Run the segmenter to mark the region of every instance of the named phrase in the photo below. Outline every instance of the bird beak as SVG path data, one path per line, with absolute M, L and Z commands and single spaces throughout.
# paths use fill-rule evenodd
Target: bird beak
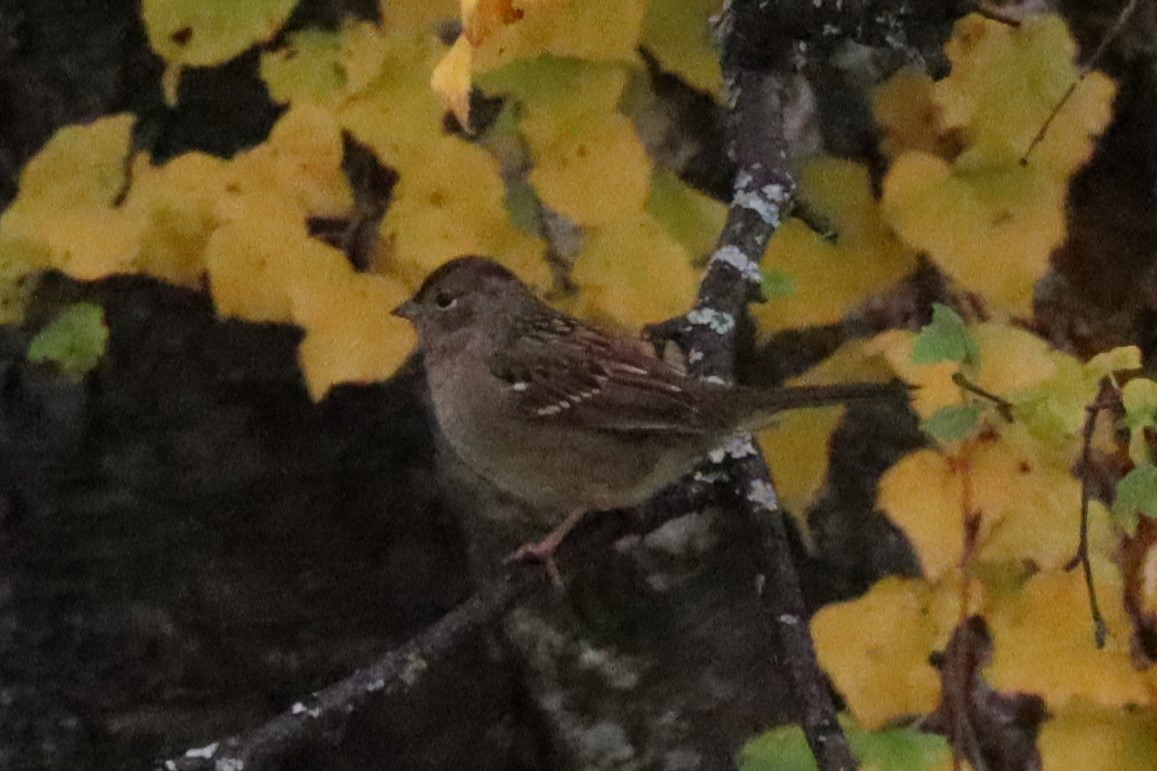
M 411 300 L 407 300 L 399 305 L 392 311 L 392 315 L 409 320 L 413 320 L 417 310 L 418 305 Z

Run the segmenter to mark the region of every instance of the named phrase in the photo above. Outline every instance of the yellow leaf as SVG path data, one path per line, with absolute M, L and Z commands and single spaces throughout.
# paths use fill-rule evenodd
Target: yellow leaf
M 610 114 L 597 121 L 589 121 L 578 136 L 562 137 L 548 144 L 531 143 L 536 164 L 528 178 L 545 204 L 577 224 L 587 226 L 601 224 L 624 215 L 642 212 L 648 197 L 651 166 L 647 153 L 630 120 L 624 115 Z
M 519 125 L 535 164 L 528 177 L 543 203 L 579 225 L 590 226 L 643 211 L 650 188 L 651 162 L 631 120 L 615 110 L 627 81 L 627 70 L 618 63 L 596 63 L 546 56 L 513 64 L 482 77 L 479 84 L 488 92 L 516 99 L 522 115 Z
M 111 206 L 125 183 L 126 160 L 129 156 L 132 129 L 136 118 L 128 113 L 98 119 L 89 124 L 66 126 L 58 130 L 45 146 L 26 165 L 20 176 L 20 196 L 5 213 L 5 220 L 23 214 L 25 210 L 40 206 L 57 208 L 57 213 L 74 209 L 103 209 Z
M 665 320 L 687 312 L 694 302 L 698 286 L 698 274 L 691 264 L 689 256 L 655 219 L 645 214 L 618 218 L 589 231 L 570 274 L 581 290 L 578 295 L 570 299 L 567 306 L 570 311 L 602 323 L 637 330 L 645 324 Z
M 1024 426 L 1040 444 L 1038 451 L 1054 465 L 1066 467 L 1075 461 L 1079 446 L 1077 436 L 1086 419 L 1086 406 L 1095 398 L 1101 378 L 1107 373 L 1138 360 L 1137 353 L 1124 349 L 1097 357 L 1084 364 L 1068 354 L 1058 351 L 1033 334 L 1004 322 L 989 322 L 970 326 L 970 331 L 980 353 L 980 364 L 966 372 L 968 378 L 982 389 L 1011 402 L 1016 420 Z M 951 381 L 958 368 L 952 361 L 928 365 L 914 363 L 911 359 L 913 336 L 910 332 L 890 331 L 864 344 L 867 349 L 884 357 L 898 377 L 916 387 L 912 394 L 912 407 L 925 420 L 942 408 L 977 400 Z
M 905 457 L 885 473 L 880 483 L 878 505 L 913 544 L 925 574 L 934 579 L 960 564 L 964 554 L 967 514 L 979 517 L 974 561 L 1030 560 L 1043 568 L 1063 566 L 1076 551 L 1080 503 L 1080 484 L 1065 467 L 1054 466 L 1022 426 L 1016 423 L 1002 427 L 999 436 L 970 441 L 955 457 L 933 450 L 921 450 Z
M 897 526 L 901 528 L 918 555 L 923 573 L 934 580 L 960 563 L 965 535 L 963 502 L 963 479 L 954 468 L 950 459 L 937 451 L 925 449 L 906 456 L 886 472 L 880 483 L 877 504 Z
M 1045 122 L 1080 76 L 1074 61 L 1076 46 L 1063 19 L 1056 15 L 1031 16 L 1015 27 L 973 15 L 960 19 L 945 49 L 952 66 L 951 75 L 935 86 L 935 101 L 939 104 L 942 128 L 962 130 L 968 147 L 956 163 L 963 170 L 997 166 L 1016 167 Z M 1095 73 L 1081 81 L 1029 158 L 1032 164 L 1055 176 L 1067 177 L 1090 156 L 1094 138 L 1108 123 L 1114 87 L 1106 77 Z
M 1001 321 L 970 325 L 970 331 L 980 353 L 980 366 L 971 368 L 967 375 L 973 383 L 992 394 L 1010 399 L 1027 398 L 1030 389 L 1040 387 L 1055 376 L 1059 362 L 1068 361 L 1076 365 L 1076 360 L 1055 351 L 1043 339 Z M 951 380 L 959 368 L 956 362 L 948 361 L 930 365 L 918 364 L 912 360 L 912 348 L 915 338 L 912 332 L 893 330 L 883 333 L 863 344 L 865 353 L 883 358 L 900 379 L 915 387 L 912 393 L 912 407 L 921 418 L 927 419 L 943 407 L 964 403 L 969 397 Z
M 389 39 L 378 26 L 365 22 L 355 23 L 347 22 L 340 32 L 307 29 L 288 35 L 283 45 L 261 56 L 261 76 L 268 88 L 272 99 L 280 103 L 311 102 L 334 109 L 365 89 L 378 77 L 389 50 Z
M 968 339 L 959 353 L 966 357 L 959 363 L 951 359 L 925 364 L 928 354 L 921 352 L 921 343 L 927 343 L 926 330 L 917 336 L 907 332 L 884 333 L 867 345 L 881 352 L 901 378 L 915 387 L 913 406 L 925 423 L 934 423 L 945 414 L 941 411 L 964 408 L 984 423 L 994 423 L 1000 398 L 1011 397 L 1008 390 L 1049 377 L 1055 368 L 1046 343 L 1027 333 L 1002 323 L 970 326 L 964 333 Z M 967 431 L 953 442 L 965 439 L 974 432 Z M 947 441 L 926 425 L 942 444 Z M 973 388 L 994 396 L 982 398 Z M 957 374 L 965 378 L 959 385 L 954 381 Z
M 1027 560 L 1044 569 L 1059 568 L 1067 563 L 1076 552 L 1079 536 L 1080 484 L 1066 465 L 1058 465 L 1044 447 L 1016 423 L 1003 428 L 999 440 L 977 455 L 973 470 L 974 503 L 983 520 L 979 559 L 990 561 Z
M 428 143 L 426 163 L 403 166 L 381 231 L 384 248 L 375 261 L 376 270 L 396 276 L 414 290 L 433 268 L 454 257 L 467 254 L 481 254 L 495 257 L 505 262 L 527 282 L 539 288 L 550 286 L 550 274 L 543 256 L 544 246 L 540 240 L 516 229 L 510 221 L 503 202 L 504 188 L 496 162 L 481 148 L 449 136 Z
M 977 383 L 983 388 L 997 394 L 1012 395 L 1046 382 L 1058 372 L 1058 360 L 1064 359 L 1075 364 L 1077 360 L 1059 353 L 1043 339 L 1025 330 L 999 321 L 974 325 L 971 330 L 979 348 L 982 362 L 977 377 Z
M 959 579 L 931 583 L 908 578 L 888 577 L 876 583 L 866 595 L 852 601 L 824 606 L 812 619 L 811 628 L 819 661 L 824 671 L 829 674 L 856 719 L 869 730 L 878 729 L 905 716 L 925 715 L 936 707 L 940 695 L 939 674 L 928 661 L 931 653 L 944 649 L 954 626 L 961 617 Z M 980 586 L 975 586 L 972 593 L 975 602 L 980 600 Z
M 451 49 L 436 65 L 430 78 L 430 86 L 453 113 L 461 126 L 470 126 L 469 117 L 473 48 L 465 36 L 459 36 Z
M 475 65 L 478 71 L 490 70 L 519 59 L 535 57 L 543 53 L 589 60 L 612 60 L 634 62 L 646 11 L 646 0 L 527 0 L 514 6 L 522 15 L 509 24 L 495 27 L 488 36 L 476 46 Z
M 663 69 L 677 74 L 690 85 L 715 96 L 719 95 L 722 89 L 722 76 L 719 64 L 719 55 L 711 36 L 710 18 L 722 9 L 722 0 L 651 0 L 645 19 L 641 43 L 657 60 Z
M 1063 206 L 1066 187 L 1063 181 L 1016 164 L 1005 168 L 962 171 L 935 156 L 911 151 L 897 158 L 886 178 L 881 206 L 885 219 L 908 245 L 929 253 L 939 266 L 965 287 L 980 294 L 995 307 L 1027 315 L 1030 311 L 1034 283 L 1047 270 L 1050 253 L 1063 241 L 1065 231 Z
M 463 79 L 459 67 L 467 57 L 474 72 L 483 72 L 544 54 L 587 60 L 637 62 L 636 52 L 646 9 L 645 0 L 524 0 L 518 3 L 507 0 L 477 0 L 463 5 L 464 32 L 449 55 L 459 61 L 444 64 L 446 87 L 438 90 L 458 115 L 462 107 Z M 470 47 L 469 58 L 462 47 Z
M 161 167 L 153 167 L 143 155 L 138 158 L 133 170 L 133 188 L 126 205 L 130 210 L 139 210 L 146 223 L 140 238 L 140 252 L 135 268 L 141 272 L 172 283 L 193 288 L 199 287 L 205 271 L 205 252 L 209 238 L 222 221 L 218 206 L 227 184 L 228 173 L 226 161 L 201 153 L 188 153 L 177 157 Z
M 872 97 L 873 111 L 882 133 L 880 150 L 891 160 L 908 151 L 916 151 L 948 158 L 953 144 L 944 134 L 939 122 L 939 108 L 933 100 L 934 83 L 930 76 L 917 68 L 909 67 L 901 70 L 873 90 Z
M 348 77 L 342 64 L 343 54 L 343 35 L 328 31 L 308 29 L 290 33 L 282 46 L 261 55 L 260 74 L 267 87 L 272 100 L 283 104 L 295 101 L 308 101 L 320 103 L 332 102 L 343 93 Z
M 388 379 L 407 358 L 415 346 L 416 336 L 408 323 L 391 315 L 390 311 L 409 296 L 410 290 L 394 278 L 366 274 L 352 274 L 327 281 L 313 281 L 301 284 L 293 294 L 293 317 L 307 331 L 297 353 L 310 394 L 315 401 L 321 399 L 336 384 L 346 382 L 371 382 Z
M 207 243 L 205 257 L 213 298 L 219 314 L 226 317 L 237 317 L 252 321 L 288 323 L 292 321 L 289 292 L 298 266 L 309 259 L 312 251 L 329 249 L 308 236 L 301 215 L 293 209 L 270 206 L 250 201 L 248 216 L 239 216 L 216 230 Z
M 396 35 L 382 36 L 380 54 L 382 58 L 374 79 L 344 102 L 338 114 L 339 122 L 360 141 L 370 146 L 383 164 L 396 168 L 411 164 L 423 164 L 434 155 L 429 145 L 432 140 L 443 136 L 442 122 L 445 108 L 429 85 L 434 65 L 444 49 L 436 39 L 426 35 Z
M 774 472 L 776 489 L 781 505 L 795 517 L 801 526 L 801 532 L 806 532 L 806 514 L 826 482 L 830 449 L 829 440 L 843 417 L 844 409 L 840 407 L 823 407 L 817 408 L 792 410 L 781 415 L 772 426 L 758 433 L 758 441 Z
M 989 683 L 998 690 L 1034 692 L 1044 696 L 1049 707 L 1063 709 L 1074 700 L 1092 702 L 1109 708 L 1149 703 L 1150 697 L 1143 675 L 1134 668 L 1130 653 L 1131 626 L 1121 600 L 1120 576 L 1111 560 L 1101 557 L 1094 560 L 1094 576 L 1097 583 L 1097 594 L 1110 634 L 1104 648 L 1097 649 L 1092 631 L 1087 590 L 1080 570 L 1049 569 L 1031 578 L 1021 591 L 1008 594 L 987 613 L 994 639 L 994 654 L 986 673 Z
M 383 29 L 405 34 L 415 31 L 428 31 L 437 29 L 440 25 L 459 17 L 462 4 L 456 0 L 379 0 L 379 12 Z
M 240 3 L 233 0 L 142 0 L 141 15 L 150 44 L 154 50 L 169 63 L 196 66 L 209 66 L 227 61 L 255 44 L 269 40 L 283 25 L 296 4 L 296 0 L 250 0 Z
M 833 243 L 798 220 L 790 220 L 778 229 L 769 244 L 763 262 L 765 266 L 787 274 L 795 280 L 795 290 L 792 296 L 775 298 L 751 309 L 761 337 L 779 330 L 838 322 L 855 306 L 897 282 L 914 269 L 916 264 L 914 253 L 898 241 L 881 218 L 873 195 L 868 171 L 856 163 L 832 158 L 823 158 L 808 164 L 800 173 L 801 184 L 800 195 L 817 214 L 831 222 L 838 235 Z
M 631 70 L 622 64 L 615 62 L 595 62 L 544 55 L 534 59 L 519 61 L 480 76 L 478 85 L 488 93 L 518 98 L 525 118 L 522 128 L 530 141 L 546 143 L 554 142 L 582 128 L 585 121 L 614 112 L 623 94 Z
M 906 73 L 882 88 L 876 106 L 895 147 L 904 146 L 885 179 L 881 206 L 886 220 L 909 246 L 928 254 L 942 269 L 968 289 L 978 293 L 998 312 L 1029 315 L 1034 283 L 1046 271 L 1050 254 L 1065 239 L 1064 206 L 1068 178 L 1091 156 L 1095 138 L 1109 122 L 1114 87 L 1108 79 L 1095 73 L 1077 84 L 1078 72 L 1073 62 L 1075 46 L 1062 20 L 1056 16 L 1036 16 L 1015 27 L 972 15 L 958 22 L 946 50 L 953 67 L 950 76 L 932 86 L 931 100 L 937 109 L 930 112 L 925 101 L 928 84 Z M 898 117 L 905 94 L 917 100 L 916 126 Z M 1050 114 L 1074 84 L 1076 90 L 1049 124 Z M 955 138 L 962 140 L 963 150 L 949 161 L 945 160 Z M 1048 122 L 1043 140 L 1028 154 L 1031 144 Z M 937 124 L 925 131 L 930 119 Z
M 88 125 L 69 126 L 60 129 L 22 171 L 18 196 L 0 218 L 0 232 L 4 237 L 29 244 L 42 244 L 47 251 L 33 250 L 47 258 L 51 265 L 79 280 L 91 280 L 128 270 L 136 258 L 144 222 L 141 216 L 118 205 L 126 183 L 125 174 L 130 153 L 130 139 L 134 118 L 128 114 L 101 118 Z
M 301 103 L 293 106 L 283 114 L 273 128 L 267 141 L 236 157 L 230 165 L 228 185 L 235 191 L 283 198 L 310 215 L 336 217 L 349 213 L 353 203 L 348 181 L 342 169 L 343 149 L 340 128 L 332 113 L 316 105 Z
M 1149 771 L 1157 766 L 1157 714 L 1151 709 L 1132 710 L 1106 707 L 1083 700 L 1075 700 L 1061 709 L 1050 709 L 1050 718 L 1042 725 L 1037 742 L 1044 769 L 1080 769 L 1084 771 Z

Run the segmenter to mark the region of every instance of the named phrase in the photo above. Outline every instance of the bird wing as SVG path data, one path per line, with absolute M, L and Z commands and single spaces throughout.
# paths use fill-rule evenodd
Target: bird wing
M 528 419 L 599 430 L 638 434 L 703 434 L 707 429 L 705 415 L 693 391 L 696 383 L 633 341 L 611 337 L 560 314 L 542 314 L 528 319 L 513 330 L 509 341 L 491 358 L 491 372 L 508 385 L 512 397 Z

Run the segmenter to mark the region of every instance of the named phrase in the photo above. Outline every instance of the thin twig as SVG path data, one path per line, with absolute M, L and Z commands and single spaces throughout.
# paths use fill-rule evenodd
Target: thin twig
M 1086 407 L 1087 416 L 1082 433 L 1082 445 L 1080 459 L 1081 496 L 1079 541 L 1077 553 L 1066 566 L 1066 570 L 1071 570 L 1079 564 L 1083 571 L 1094 629 L 1094 639 L 1098 649 L 1103 647 L 1107 638 L 1107 627 L 1097 599 L 1089 553 L 1088 526 L 1089 502 L 1091 497 L 1088 481 L 1088 476 L 1092 461 L 1091 447 L 1097 418 L 1102 410 L 1111 408 L 1120 402 L 1117 391 L 1109 377 L 1102 380 L 1098 395 L 1094 402 Z
M 1003 8 L 985 0 L 977 0 L 971 4 L 974 12 L 986 18 L 1006 25 L 1012 27 L 1019 27 L 1022 20 L 1012 13 Z
M 1106 32 L 1101 41 L 1082 68 L 1082 77 L 1090 72 L 1101 60 L 1110 45 L 1122 31 L 1139 4 L 1138 0 L 1130 0 L 1118 15 L 1113 24 Z
M 964 624 L 971 614 L 972 592 L 975 578 L 972 569 L 978 554 L 980 544 L 979 539 L 980 530 L 983 520 L 983 512 L 974 506 L 972 467 L 972 456 L 976 448 L 976 439 L 969 439 L 963 445 L 959 454 L 950 460 L 952 467 L 961 480 L 961 519 L 964 532 L 960 559 L 958 565 L 962 575 L 960 591 L 960 606 L 958 624 Z
M 1020 165 L 1027 165 L 1030 156 L 1033 151 L 1043 140 L 1052 124 L 1077 88 L 1093 70 L 1100 61 L 1110 44 L 1120 33 L 1138 5 L 1138 0 L 1129 0 L 1086 63 L 1081 66 L 1078 78 L 1071 83 L 1062 97 L 1054 106 L 1036 134 L 1020 160 Z

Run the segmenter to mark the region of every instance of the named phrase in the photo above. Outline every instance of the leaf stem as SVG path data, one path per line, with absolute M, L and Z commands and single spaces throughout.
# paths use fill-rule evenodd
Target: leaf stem
M 959 387 L 991 402 L 995 405 L 1000 415 L 1008 422 L 1014 422 L 1012 403 L 993 393 L 982 388 L 971 381 L 961 372 L 957 371 L 952 377 L 952 382 Z

